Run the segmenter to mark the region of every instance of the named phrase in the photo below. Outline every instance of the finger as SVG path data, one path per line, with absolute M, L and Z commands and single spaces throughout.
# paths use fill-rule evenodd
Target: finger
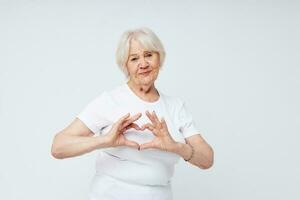
M 123 128 L 121 127 L 120 127 L 123 122 L 130 116 L 130 113 L 127 113 L 127 114 L 118 119 L 116 123 L 115 122 L 115 126 L 119 131 Z
M 135 121 L 139 119 L 142 115 L 143 114 L 139 113 L 133 116 L 123 123 L 122 127 L 126 127 Z
M 127 129 L 132 128 L 136 129 L 137 130 L 141 130 L 141 126 L 140 128 L 137 124 L 133 123 L 131 123 L 128 127 L 127 125 Z
M 152 126 L 154 125 L 146 125 L 144 129 L 149 129 L 147 130 L 151 131 L 152 134 L 158 137 L 159 136 L 159 132 L 156 131 L 158 130 L 154 127 Z
M 119 124 L 126 120 L 130 115 L 130 113 L 127 113 L 127 114 L 123 116 L 120 118 L 119 119 L 117 122 Z
M 151 131 L 155 130 L 154 129 L 154 126 L 152 124 L 148 123 L 146 124 L 144 124 L 141 128 L 142 130 L 149 129 Z
M 157 124 L 160 124 L 161 123 L 157 115 L 156 114 L 156 113 L 153 109 L 152 116 L 153 116 L 155 121 L 156 121 Z
M 130 123 L 127 127 L 123 128 L 127 130 L 133 128 L 137 130 L 142 130 L 141 127 L 140 127 L 136 124 L 135 123 L 131 123 L 131 125 Z
M 166 122 L 163 116 L 161 119 L 161 121 L 163 128 L 168 129 L 167 126 Z
M 140 147 L 140 145 L 136 142 L 129 140 L 126 139 L 124 143 L 125 145 L 133 148 L 139 149 Z
M 136 115 L 132 116 L 129 120 L 131 123 L 139 119 L 142 115 L 142 113 L 137 113 Z
M 147 109 L 146 114 L 147 116 L 153 124 L 155 127 L 157 123 L 156 122 L 154 118 L 148 110 Z
M 155 147 L 153 142 L 150 142 L 146 143 L 140 145 L 140 150 L 146 149 L 153 148 Z

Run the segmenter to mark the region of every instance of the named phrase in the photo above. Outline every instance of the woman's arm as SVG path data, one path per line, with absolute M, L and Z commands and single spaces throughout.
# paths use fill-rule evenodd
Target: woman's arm
M 151 141 L 140 145 L 141 150 L 149 148 L 156 148 L 165 151 L 169 151 L 175 153 L 179 155 L 185 159 L 190 159 L 189 162 L 203 169 L 209 169 L 213 164 L 213 150 L 207 142 L 202 138 L 200 134 L 196 134 L 186 138 L 186 143 L 188 144 L 177 142 L 172 138 L 168 130 L 166 122 L 163 118 L 159 119 L 154 110 L 151 114 L 149 111 L 146 111 L 146 114 L 152 123 L 148 123 L 143 125 L 141 129 L 143 130 L 146 129 L 150 130 L 156 137 Z M 193 153 L 192 147 L 195 151 Z
M 127 129 L 132 128 L 140 130 L 140 127 L 134 123 L 137 120 L 141 117 L 141 112 L 131 117 L 129 113 L 117 120 L 113 125 L 110 131 L 106 135 L 93 137 L 94 133 L 79 119 L 77 118 L 67 127 L 55 135 L 52 146 L 51 153 L 55 158 L 60 159 L 77 156 L 90 152 L 97 149 L 102 148 L 121 146 L 126 146 L 139 149 L 139 144 L 134 141 L 128 140 L 124 135 L 124 133 Z
M 60 159 L 77 156 L 90 152 L 96 149 L 101 148 L 108 147 L 108 143 L 106 137 L 98 136 L 94 137 L 94 133 L 80 120 L 76 117 L 73 122 L 68 126 L 64 129 L 55 135 L 52 146 L 51 151 L 52 156 L 58 159 Z
M 186 144 L 181 143 L 177 142 L 175 146 L 171 149 L 172 152 L 177 154 L 186 159 L 190 158 L 190 157 L 192 153 L 192 149 L 188 144 L 189 144 L 193 147 L 194 151 L 191 160 L 189 160 L 190 163 L 202 169 L 206 169 L 210 168 L 213 164 L 214 157 L 214 153 L 212 147 L 202 138 L 200 134 L 197 134 L 186 138 Z

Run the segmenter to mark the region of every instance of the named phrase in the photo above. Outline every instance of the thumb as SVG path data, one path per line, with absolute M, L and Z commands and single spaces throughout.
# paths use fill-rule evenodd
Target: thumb
M 140 145 L 140 150 L 151 148 L 155 147 L 154 146 L 153 142 L 150 142 L 146 143 Z
M 129 140 L 126 139 L 124 143 L 125 145 L 133 148 L 139 149 L 140 147 L 138 143 L 133 141 Z

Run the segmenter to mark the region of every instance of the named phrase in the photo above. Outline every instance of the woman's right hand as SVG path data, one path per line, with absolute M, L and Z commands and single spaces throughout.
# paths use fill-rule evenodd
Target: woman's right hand
M 133 128 L 137 130 L 141 130 L 141 128 L 136 124 L 134 122 L 139 119 L 142 115 L 143 114 L 139 113 L 131 117 L 129 117 L 130 115 L 130 113 L 127 114 L 119 119 L 118 121 L 114 123 L 111 129 L 105 136 L 110 147 L 123 146 L 127 146 L 139 149 L 140 148 L 138 143 L 130 140 L 127 140 L 124 134 L 125 131 L 131 128 Z

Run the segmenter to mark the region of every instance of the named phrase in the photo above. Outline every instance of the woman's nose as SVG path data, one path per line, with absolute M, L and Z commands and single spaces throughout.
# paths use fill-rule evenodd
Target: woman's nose
M 139 65 L 141 68 L 147 68 L 149 65 L 148 61 L 144 58 L 141 58 Z

